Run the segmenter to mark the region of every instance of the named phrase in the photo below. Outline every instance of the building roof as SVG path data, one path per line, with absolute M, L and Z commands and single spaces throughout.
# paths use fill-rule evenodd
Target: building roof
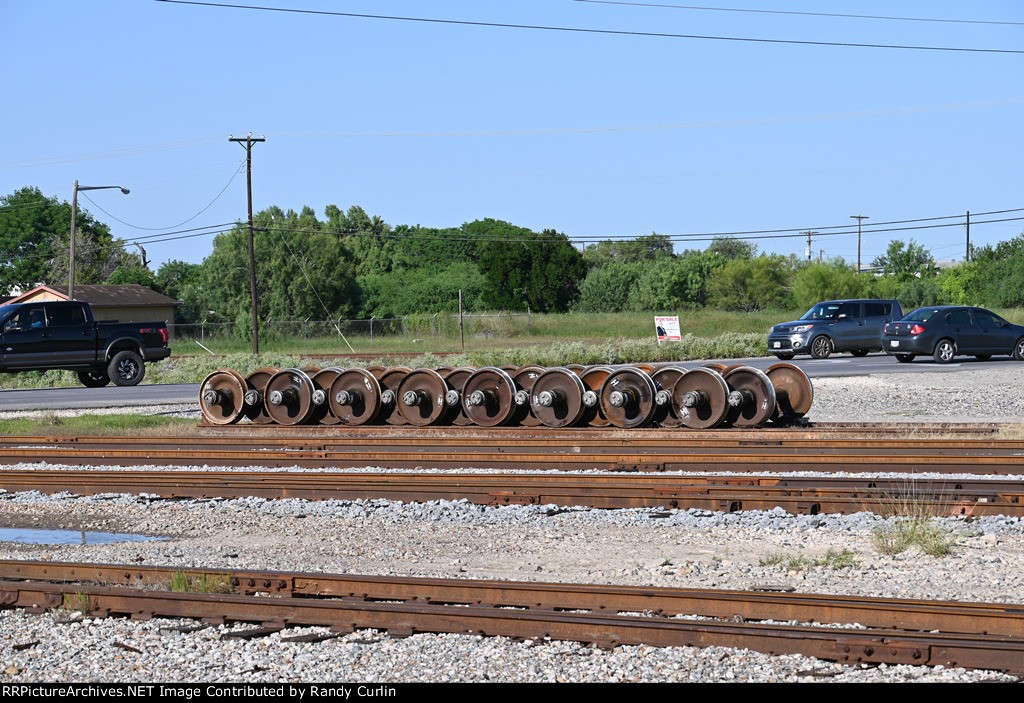
M 75 299 L 84 302 L 88 302 L 94 307 L 154 307 L 181 306 L 180 302 L 140 284 L 122 284 L 118 285 L 75 285 Z M 5 302 L 9 304 L 24 302 L 33 299 L 37 293 L 45 291 L 63 300 L 67 300 L 67 293 L 47 286 L 39 286 Z

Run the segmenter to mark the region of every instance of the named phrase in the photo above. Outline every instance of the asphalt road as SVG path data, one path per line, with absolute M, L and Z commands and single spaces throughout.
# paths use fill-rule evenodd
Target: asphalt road
M 0 391 L 0 411 L 97 408 L 120 406 L 191 404 L 197 402 L 199 384 L 148 385 L 144 384 L 133 387 L 120 387 L 45 389 Z M 858 359 L 847 354 L 839 354 L 823 360 L 799 357 L 789 362 L 799 366 L 812 378 L 867 375 L 881 373 L 912 373 L 931 372 L 956 373 L 962 370 L 991 369 L 1019 364 L 1008 357 L 999 357 L 983 362 L 970 357 L 962 357 L 949 364 L 938 364 L 929 358 L 921 357 L 911 363 L 899 363 L 893 357 L 883 354 L 872 354 Z M 780 361 L 774 357 L 748 359 L 729 359 L 715 360 L 727 364 L 741 363 L 764 369 Z M 691 368 L 704 362 L 679 362 L 685 368 Z

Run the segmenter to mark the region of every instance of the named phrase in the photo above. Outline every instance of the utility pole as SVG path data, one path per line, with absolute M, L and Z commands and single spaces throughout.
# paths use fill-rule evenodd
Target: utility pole
M 235 142 L 243 145 L 246 150 L 247 156 L 246 162 L 247 176 L 248 220 L 249 237 L 248 239 L 251 300 L 253 354 L 259 354 L 258 336 L 257 291 L 254 246 L 254 228 L 252 198 L 251 166 L 252 162 L 252 144 L 259 142 L 266 142 L 265 137 L 253 138 L 251 132 L 244 138 L 234 138 L 229 135 L 229 142 Z
M 805 234 L 807 237 L 807 243 L 805 252 L 806 260 L 810 261 L 812 257 L 812 236 L 819 233 L 816 231 L 808 231 L 810 230 L 801 232 L 801 234 Z
M 861 245 L 862 223 L 862 219 L 869 219 L 869 216 L 855 215 L 849 218 L 858 220 L 858 244 L 857 267 L 857 272 L 861 273 Z
M 966 217 L 966 246 L 965 261 L 970 263 L 971 259 L 970 236 L 970 214 L 967 210 Z

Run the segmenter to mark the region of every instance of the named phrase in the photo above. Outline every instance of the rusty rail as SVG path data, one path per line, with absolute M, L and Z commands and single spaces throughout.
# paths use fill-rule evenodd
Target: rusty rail
M 338 437 L 320 435 L 303 438 L 258 435 L 243 439 L 219 437 L 149 437 L 141 449 L 138 438 L 85 437 L 10 437 L 0 440 L 0 463 L 37 462 L 130 466 L 138 464 L 247 466 L 333 468 L 358 468 L 373 466 L 401 469 L 460 469 L 468 467 L 531 470 L 575 470 L 715 472 L 820 471 L 866 472 L 870 471 L 1011 474 L 1024 473 L 1024 442 L 1017 440 L 885 440 L 783 439 L 769 440 L 668 437 L 660 433 L 633 432 L 628 436 L 597 432 L 534 436 L 517 433 L 476 433 L 459 436 L 407 433 L 350 432 Z
M 48 493 L 69 492 L 82 495 L 110 493 L 141 493 L 168 498 L 234 498 L 243 497 L 357 500 L 381 498 L 407 502 L 438 500 L 464 500 L 483 505 L 537 505 L 588 506 L 598 508 L 697 508 L 729 512 L 780 507 L 794 514 L 873 512 L 890 515 L 924 511 L 933 515 L 1024 515 L 1024 481 L 955 481 L 899 479 L 809 478 L 766 476 L 719 477 L 654 474 L 471 473 L 275 472 L 227 471 L 135 471 L 30 469 L 26 470 L 0 470 L 0 488 L 11 492 L 33 490 Z
M 72 606 L 97 616 L 202 618 L 210 622 L 258 622 L 277 630 L 286 626 L 323 625 L 341 633 L 363 628 L 383 629 L 400 636 L 421 632 L 446 632 L 562 639 L 611 645 L 642 644 L 658 646 L 731 646 L 775 654 L 797 653 L 835 661 L 954 666 L 1024 672 L 1024 605 L 924 601 L 801 594 L 540 583 L 401 578 L 310 573 L 229 571 L 43 562 L 0 562 L 0 607 L 52 608 Z M 227 584 L 230 594 L 175 593 L 139 588 L 165 588 L 175 574 Z M 813 623 L 853 624 L 857 627 L 822 627 Z M 811 624 L 772 624 L 778 620 Z M 678 619 L 679 614 L 702 619 Z

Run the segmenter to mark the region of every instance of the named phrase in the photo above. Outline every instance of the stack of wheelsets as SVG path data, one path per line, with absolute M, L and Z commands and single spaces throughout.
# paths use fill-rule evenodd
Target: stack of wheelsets
M 410 368 L 406 367 L 260 369 L 244 377 L 233 369 L 220 369 L 207 376 L 200 388 L 199 400 L 204 421 L 211 425 L 230 425 L 245 419 L 258 424 L 299 425 L 452 425 L 548 427 L 682 427 L 696 429 L 793 424 L 808 413 L 813 399 L 813 387 L 807 375 L 794 364 L 776 363 L 764 371 L 745 365 L 709 364 L 691 369 L 674 364 L 545 367 L 535 366 Z

